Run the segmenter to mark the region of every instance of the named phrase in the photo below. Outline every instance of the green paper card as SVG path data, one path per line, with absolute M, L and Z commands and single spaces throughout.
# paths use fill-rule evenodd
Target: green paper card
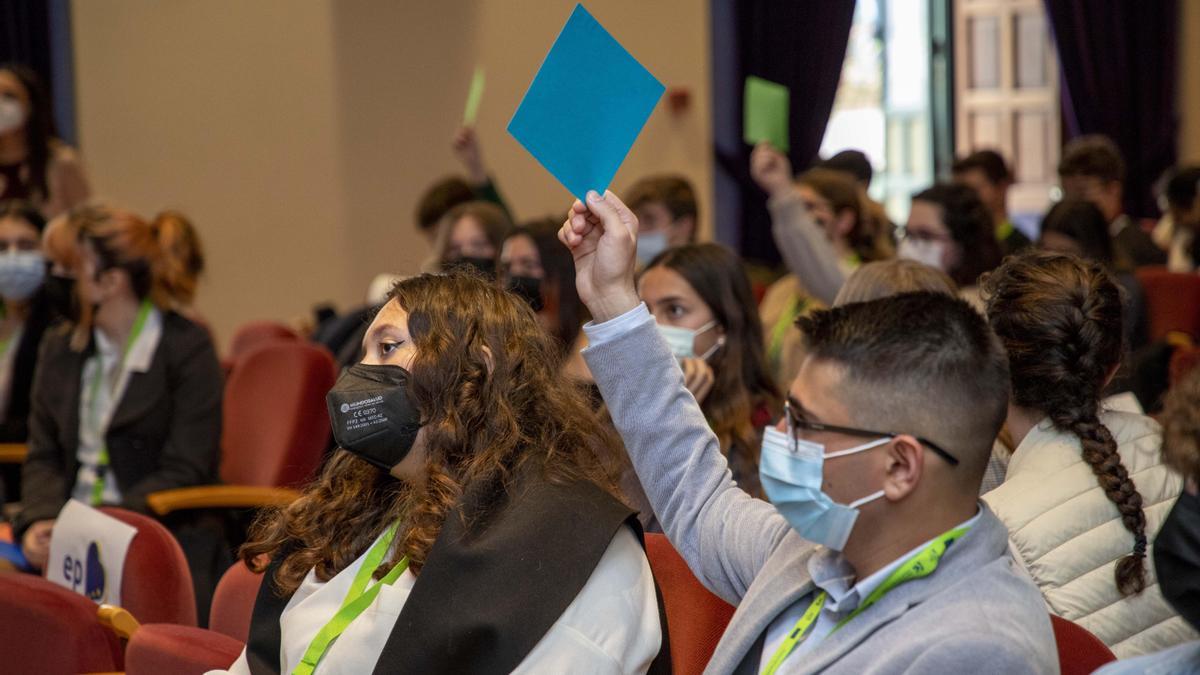
M 478 112 L 484 88 L 485 77 L 483 68 L 481 66 L 476 68 L 471 82 L 467 99 L 463 119 L 463 125 L 469 127 L 473 127 L 477 119 Z
M 746 143 L 754 145 L 762 141 L 766 141 L 779 150 L 786 153 L 789 149 L 789 135 L 788 131 L 789 113 L 789 90 L 785 86 L 750 75 L 745 81 L 744 98 L 744 139 Z

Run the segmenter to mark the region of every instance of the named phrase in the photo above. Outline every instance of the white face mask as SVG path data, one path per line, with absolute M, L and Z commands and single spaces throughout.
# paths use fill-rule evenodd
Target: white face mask
M 18 101 L 12 98 L 6 97 L 0 97 L 0 134 L 8 133 L 21 128 L 24 124 L 26 120 L 26 112 L 24 106 Z
M 696 337 L 716 327 L 718 323 L 714 320 L 695 330 L 658 323 L 657 328 L 667 342 L 674 356 L 678 359 L 695 358 L 695 349 L 694 345 Z M 712 347 L 699 357 L 705 361 L 716 352 L 725 342 L 725 337 L 721 336 Z
M 0 297 L 12 301 L 24 301 L 33 296 L 43 283 L 46 275 L 46 261 L 39 251 L 12 251 L 0 255 Z
M 661 253 L 669 248 L 667 234 L 661 231 L 638 234 L 636 255 L 640 264 L 644 266 L 648 264 Z
M 944 256 L 946 249 L 946 243 L 938 240 L 919 240 L 907 236 L 900 243 L 897 255 L 902 259 L 912 260 L 946 272 L 943 263 Z

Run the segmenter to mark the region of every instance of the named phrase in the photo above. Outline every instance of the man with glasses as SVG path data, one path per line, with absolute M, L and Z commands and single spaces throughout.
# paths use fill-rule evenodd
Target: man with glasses
M 702 583 L 738 608 L 709 665 L 708 672 L 769 673 L 1055 673 L 1059 666 L 1048 616 L 1038 588 L 1009 560 L 1005 527 L 977 498 L 980 482 L 1008 401 L 1007 355 L 982 318 L 964 302 L 939 294 L 912 294 L 820 312 L 799 322 L 808 354 L 788 396 L 787 415 L 764 433 L 760 472 L 771 503 L 753 499 L 734 484 L 718 444 L 633 286 L 636 218 L 614 194 L 589 194 L 587 204 L 575 203 L 559 236 L 576 257 L 578 291 L 595 319 L 586 329 L 591 346 L 584 354 L 641 481 L 668 536 Z

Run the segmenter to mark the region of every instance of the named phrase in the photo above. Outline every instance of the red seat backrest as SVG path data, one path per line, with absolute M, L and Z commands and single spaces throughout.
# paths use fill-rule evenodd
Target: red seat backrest
M 101 625 L 97 617 L 97 604 L 87 598 L 36 575 L 11 573 L 0 575 L 0 665 L 4 672 L 52 675 L 73 675 L 78 673 L 120 671 L 124 666 L 121 643 L 113 632 Z
M 302 337 L 286 325 L 271 321 L 254 321 L 242 325 L 235 332 L 230 344 L 229 357 L 230 361 L 236 361 L 246 354 L 261 346 L 279 341 L 303 341 Z
M 1200 274 L 1173 273 L 1159 267 L 1145 267 L 1136 270 L 1136 277 L 1143 288 L 1146 300 L 1150 340 L 1161 340 L 1171 331 L 1183 332 L 1195 338 L 1200 338 Z
M 193 582 L 186 559 L 176 539 L 162 524 L 152 518 L 116 507 L 101 507 L 101 511 L 137 529 L 126 556 L 121 585 L 121 605 L 141 623 L 169 623 L 194 626 L 198 623 Z
M 240 560 L 232 566 L 222 577 L 215 590 L 212 603 L 209 628 L 245 643 L 248 636 L 251 616 L 258 592 L 263 579 L 263 574 L 253 572 Z
M 662 593 L 666 613 L 673 672 L 682 675 L 702 672 L 707 664 L 734 611 L 733 607 L 706 589 L 695 577 L 685 562 L 664 535 L 651 533 L 645 536 L 647 554 L 653 573 Z
M 326 350 L 303 341 L 273 343 L 262 346 L 243 356 L 227 381 L 223 405 L 223 422 L 221 478 L 227 484 L 263 486 L 295 486 L 310 478 L 318 465 L 331 433 L 324 399 L 335 380 L 335 364 Z
M 1105 664 L 1116 660 L 1115 655 L 1101 640 L 1087 630 L 1068 620 L 1051 614 L 1051 620 L 1059 655 L 1061 675 L 1088 675 Z

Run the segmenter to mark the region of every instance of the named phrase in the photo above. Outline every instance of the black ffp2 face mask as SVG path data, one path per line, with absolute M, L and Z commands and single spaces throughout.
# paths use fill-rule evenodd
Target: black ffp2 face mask
M 421 426 L 420 414 L 408 394 L 410 374 L 400 366 L 359 364 L 346 369 L 327 396 L 327 405 L 334 439 L 339 447 L 355 454 L 385 471 L 389 471 L 406 457 L 411 450 Z
M 508 278 L 506 285 L 506 289 L 525 300 L 530 306 L 534 312 L 540 312 L 544 307 L 544 303 L 542 291 L 542 283 L 540 279 L 531 277 L 514 276 Z

